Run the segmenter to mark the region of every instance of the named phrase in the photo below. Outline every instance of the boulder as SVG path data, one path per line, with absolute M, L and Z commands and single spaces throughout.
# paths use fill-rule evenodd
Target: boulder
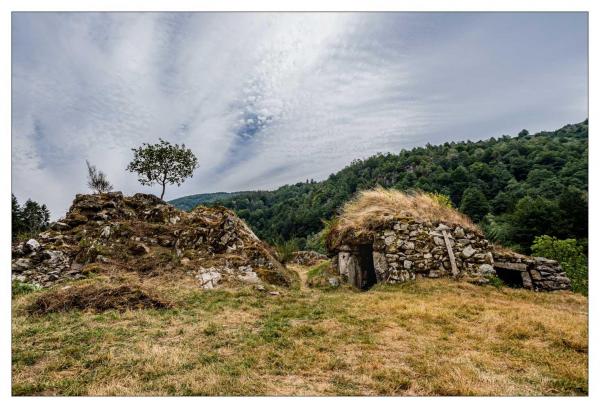
M 25 247 L 28 252 L 34 252 L 38 251 L 41 247 L 41 246 L 38 241 L 37 241 L 34 239 L 30 239 L 25 243 Z

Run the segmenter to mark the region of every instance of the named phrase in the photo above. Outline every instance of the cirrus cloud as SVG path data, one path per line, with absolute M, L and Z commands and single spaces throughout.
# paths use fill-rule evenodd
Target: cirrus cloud
M 167 189 L 167 198 L 202 192 L 265 189 L 310 178 L 321 179 L 352 161 L 375 153 L 452 140 L 480 139 L 518 131 L 552 129 L 587 117 L 587 15 L 583 13 L 137 13 L 14 13 L 12 23 L 12 189 L 19 199 L 31 198 L 48 204 L 55 219 L 66 211 L 75 193 L 85 191 L 85 159 L 89 160 L 107 173 L 116 188 L 127 193 L 157 190 L 137 185 L 136 177 L 123 171 L 131 157 L 131 147 L 163 138 L 192 147 L 201 164 L 194 178 L 179 188 Z

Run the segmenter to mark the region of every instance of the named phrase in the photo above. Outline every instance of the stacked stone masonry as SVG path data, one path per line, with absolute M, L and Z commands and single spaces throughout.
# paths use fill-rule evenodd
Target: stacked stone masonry
M 487 283 L 490 277 L 496 275 L 496 269 L 500 267 L 503 273 L 518 274 L 519 286 L 534 290 L 547 290 L 570 289 L 570 282 L 556 261 L 540 258 L 529 257 L 507 251 L 497 252 L 480 232 L 468 230 L 460 226 L 449 226 L 442 223 L 435 224 L 408 219 L 390 221 L 367 234 L 352 235 L 347 239 L 342 241 L 333 251 L 332 264 L 343 280 L 357 287 L 364 289 L 369 287 L 369 264 L 373 264 L 374 276 L 371 282 L 400 283 L 420 277 L 436 278 L 445 276 L 468 279 L 478 283 Z M 457 271 L 453 271 L 448 245 L 450 245 Z M 364 258 L 372 256 L 372 260 Z
M 494 254 L 494 266 L 497 273 L 511 273 L 520 275 L 523 287 L 527 289 L 539 291 L 566 290 L 571 290 L 571 285 L 570 280 L 557 261 L 539 257 L 530 257 L 512 252 L 502 251 L 496 251 Z

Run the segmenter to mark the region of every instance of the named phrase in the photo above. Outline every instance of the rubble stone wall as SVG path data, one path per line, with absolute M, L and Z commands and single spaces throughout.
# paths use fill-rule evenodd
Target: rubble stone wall
M 272 249 L 258 239 L 249 227 L 231 211 L 222 207 L 198 207 L 190 212 L 183 212 L 152 195 L 142 194 L 126 197 L 120 192 L 101 194 L 77 195 L 71 207 L 65 217 L 51 225 L 50 229 L 39 234 L 26 242 L 17 242 L 12 247 L 12 279 L 47 287 L 64 281 L 83 278 L 97 270 L 111 267 L 121 270 L 129 270 L 150 276 L 165 273 L 175 275 L 179 272 L 196 277 L 203 288 L 211 288 L 224 284 L 252 284 L 264 282 L 289 287 L 297 277 L 278 262 Z
M 419 222 L 410 220 L 389 222 L 369 233 L 348 239 L 333 250 L 332 265 L 338 272 L 343 280 L 355 286 L 364 288 L 365 274 L 361 262 L 361 245 L 372 245 L 373 263 L 377 282 L 393 283 L 411 280 L 419 276 L 433 278 L 447 276 L 462 278 L 466 277 L 475 282 L 486 283 L 489 277 L 497 274 L 497 269 L 504 273 L 517 274 L 525 289 L 543 291 L 570 289 L 570 282 L 557 261 L 542 258 L 530 257 L 505 250 L 496 250 L 481 233 L 458 226 L 450 226 L 440 223 Z M 445 231 L 456 263 L 457 271 L 453 273 L 450 258 L 444 236 Z
M 571 286 L 570 280 L 557 261 L 541 257 L 531 257 L 508 251 L 494 251 L 494 266 L 498 272 L 505 271 L 509 273 L 520 274 L 524 288 L 537 291 L 570 290 Z
M 402 282 L 413 279 L 418 275 L 434 278 L 452 275 L 451 263 L 444 236 L 444 230 L 448 237 L 457 268 L 457 276 L 480 276 L 494 272 L 491 245 L 480 233 L 466 230 L 460 226 L 450 227 L 441 223 L 436 225 L 409 220 L 391 222 L 376 231 L 369 239 L 373 248 L 373 260 L 377 282 Z M 349 245 L 341 245 L 333 261 L 340 274 L 350 282 L 359 273 L 360 263 L 359 245 L 355 243 Z

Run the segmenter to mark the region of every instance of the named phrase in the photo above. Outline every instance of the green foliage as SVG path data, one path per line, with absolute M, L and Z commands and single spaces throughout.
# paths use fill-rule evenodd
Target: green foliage
M 17 199 L 14 195 L 11 195 L 12 207 L 12 239 L 24 238 L 28 238 L 44 230 L 48 227 L 50 217 L 50 213 L 45 204 L 40 205 L 40 204 L 30 199 L 27 200 L 23 206 L 20 206 Z
M 518 201 L 512 217 L 511 229 L 512 241 L 523 248 L 528 247 L 536 236 L 548 234 L 552 235 L 556 235 L 560 233 L 561 216 L 557 202 L 553 200 L 542 197 L 533 197 L 527 196 Z M 566 235 L 570 235 L 570 231 L 566 231 Z
M 570 279 L 574 291 L 587 295 L 588 291 L 588 261 L 584 246 L 573 239 L 567 239 L 561 240 L 547 235 L 543 235 L 535 238 L 531 248 L 533 256 L 539 256 L 551 259 L 557 260 Z
M 333 219 L 342 205 L 358 191 L 379 186 L 403 190 L 420 189 L 424 191 L 448 196 L 455 207 L 459 207 L 469 188 L 476 188 L 487 199 L 491 218 L 486 215 L 485 207 L 476 211 L 476 218 L 482 217 L 481 222 L 484 229 L 495 229 L 496 242 L 528 253 L 535 236 L 549 234 L 562 239 L 573 237 L 580 239 L 587 237 L 588 139 L 588 126 L 586 121 L 551 132 L 543 132 L 533 135 L 523 131 L 519 137 L 505 136 L 477 142 L 450 142 L 435 146 L 429 145 L 399 152 L 375 155 L 364 160 L 356 160 L 344 169 L 320 182 L 312 181 L 283 186 L 273 191 L 260 191 L 240 193 L 219 200 L 220 204 L 232 209 L 247 222 L 262 239 L 272 242 L 306 238 L 324 229 L 322 220 Z M 535 209 L 527 209 L 532 199 Z
M 501 278 L 500 278 L 496 275 L 491 275 L 487 277 L 488 281 L 489 284 L 494 287 L 498 289 L 499 289 L 505 286 L 505 285 Z
M 304 249 L 309 250 L 315 251 L 323 254 L 327 253 L 325 242 L 324 230 L 320 231 L 320 232 L 312 234 L 307 237 L 306 242 Z
M 323 261 L 309 270 L 307 273 L 307 282 L 306 282 L 309 287 L 330 290 L 334 289 L 338 286 L 332 286 L 329 282 L 329 278 L 334 278 L 339 279 L 339 276 L 333 271 L 331 261 Z
M 26 283 L 15 280 L 13 280 L 12 283 L 11 288 L 12 298 L 13 298 L 20 295 L 30 293 L 41 289 L 40 288 L 39 286 L 35 284 Z
M 162 186 L 161 199 L 163 198 L 166 184 L 176 184 L 180 186 L 186 178 L 191 177 L 198 164 L 197 159 L 191 150 L 186 148 L 184 143 L 180 146 L 161 139 L 159 143 L 153 145 L 145 143 L 139 148 L 133 148 L 134 158 L 128 165 L 127 170 L 138 174 L 138 181 L 143 185 L 149 185 L 158 184 Z
M 461 200 L 460 211 L 466 214 L 475 222 L 480 222 L 489 211 L 490 207 L 487 198 L 479 188 L 475 187 L 469 187 L 464 192 Z
M 426 194 L 439 204 L 448 208 L 454 208 L 454 206 L 449 196 L 441 193 L 434 192 L 430 192 Z
M 178 208 L 185 211 L 189 211 L 196 207 L 196 206 L 204 204 L 205 205 L 218 201 L 225 200 L 243 192 L 235 192 L 231 193 L 223 192 L 218 192 L 214 193 L 199 194 L 182 197 L 169 201 L 169 203 Z
M 279 261 L 283 264 L 288 263 L 293 257 L 293 253 L 299 250 L 298 239 L 293 239 L 284 242 L 280 242 L 275 244 L 275 249 L 277 253 L 277 257 Z

